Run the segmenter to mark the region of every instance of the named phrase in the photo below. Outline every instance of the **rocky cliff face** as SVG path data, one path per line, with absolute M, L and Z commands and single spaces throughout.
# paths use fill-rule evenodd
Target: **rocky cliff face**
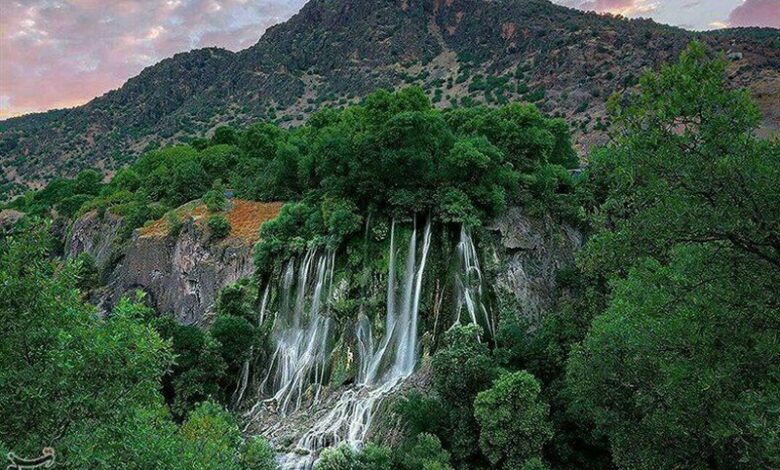
M 198 324 L 215 304 L 220 288 L 251 275 L 254 271 L 252 260 L 252 245 L 237 239 L 230 239 L 216 244 L 203 229 L 193 222 L 187 222 L 177 237 L 143 235 L 136 232 L 111 276 L 109 282 L 108 294 L 104 299 L 107 305 L 112 305 L 125 293 L 138 289 L 146 293 L 150 303 L 159 312 L 172 312 L 182 324 Z
M 87 253 L 94 258 L 97 266 L 102 268 L 110 263 L 119 232 L 124 223 L 122 218 L 107 211 L 102 216 L 96 211 L 90 211 L 75 221 L 66 238 L 65 253 L 66 257 L 75 257 L 83 253 Z
M 504 293 L 513 295 L 519 308 L 519 314 L 531 327 L 535 327 L 547 312 L 554 308 L 559 294 L 556 278 L 559 270 L 573 264 L 576 253 L 582 246 L 582 235 L 572 226 L 555 222 L 551 217 L 532 217 L 525 214 L 521 208 L 513 207 L 496 219 L 489 227 L 496 234 L 495 253 L 495 260 L 498 264 L 496 289 L 499 295 Z
M 214 303 L 221 288 L 253 274 L 252 250 L 256 239 L 256 229 L 248 231 L 246 226 L 256 227 L 278 212 L 280 206 L 238 201 L 228 215 L 233 227 L 231 236 L 222 241 L 212 240 L 201 216 L 187 218 L 178 235 L 172 237 L 162 221 L 146 229 L 136 231 L 130 240 L 122 244 L 116 242 L 124 221 L 120 217 L 107 212 L 100 217 L 96 211 L 89 212 L 77 220 L 69 232 L 65 244 L 66 256 L 73 257 L 85 252 L 94 257 L 108 287 L 99 297 L 102 308 L 107 309 L 125 294 L 137 289 L 146 293 L 149 303 L 159 312 L 172 312 L 182 323 L 200 324 Z M 508 295 L 516 301 L 521 315 L 530 325 L 534 325 L 553 307 L 558 296 L 555 272 L 574 262 L 574 257 L 582 242 L 581 236 L 573 227 L 555 222 L 549 217 L 531 217 L 520 208 L 513 207 L 488 226 L 496 238 L 483 253 L 486 263 L 493 263 L 496 274 L 496 291 L 499 296 Z
M 190 204 L 178 210 L 185 221 L 177 235 L 173 235 L 164 221 L 159 221 L 151 226 L 134 232 L 131 239 L 123 243 L 118 242 L 118 234 L 123 224 L 122 217 L 107 213 L 101 217 L 94 211 L 86 214 L 75 222 L 65 241 L 66 256 L 73 257 L 85 252 L 94 257 L 107 286 L 99 295 L 99 306 L 106 311 L 124 295 L 136 290 L 144 291 L 149 304 L 161 313 L 170 311 L 183 324 L 200 324 L 215 303 L 221 288 L 253 274 L 252 250 L 261 224 L 278 213 L 280 205 L 235 201 L 226 215 L 232 227 L 230 236 L 223 240 L 214 240 L 208 231 L 202 206 Z

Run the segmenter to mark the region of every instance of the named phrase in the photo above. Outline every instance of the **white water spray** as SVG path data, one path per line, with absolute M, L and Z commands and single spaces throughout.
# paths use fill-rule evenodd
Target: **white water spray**
M 431 224 L 429 220 L 424 228 L 423 241 L 419 264 L 417 258 L 417 230 L 416 225 L 409 243 L 403 281 L 400 293 L 396 292 L 396 273 L 395 222 L 392 226 L 387 298 L 386 328 L 378 349 L 374 352 L 370 323 L 364 315 L 360 317 L 356 327 L 359 353 L 359 381 L 356 387 L 343 393 L 335 404 L 299 441 L 294 452 L 280 456 L 279 462 L 283 470 L 308 470 L 312 468 L 318 457 L 320 451 L 324 448 L 346 443 L 356 448 L 361 447 L 370 428 L 377 405 L 386 397 L 395 391 L 413 373 L 417 360 L 417 328 L 422 282 L 431 240 Z
M 457 298 L 455 324 L 460 323 L 464 306 L 469 315 L 471 322 L 476 325 L 484 327 L 491 337 L 495 337 L 495 328 L 493 320 L 484 303 L 482 272 L 473 239 L 468 229 L 462 226 L 459 243 L 457 247 L 460 275 L 456 280 L 456 290 Z
M 329 336 L 331 320 L 320 312 L 330 292 L 335 255 L 332 251 L 321 255 L 316 249 L 310 249 L 298 266 L 296 282 L 296 260 L 291 260 L 286 267 L 280 288 L 280 304 L 273 328 L 272 336 L 276 345 L 267 374 L 261 385 L 261 390 L 269 390 L 274 394 L 270 399 L 257 403 L 248 414 L 254 415 L 262 404 L 284 415 L 299 409 L 304 401 L 317 403 L 324 382 L 327 365 Z

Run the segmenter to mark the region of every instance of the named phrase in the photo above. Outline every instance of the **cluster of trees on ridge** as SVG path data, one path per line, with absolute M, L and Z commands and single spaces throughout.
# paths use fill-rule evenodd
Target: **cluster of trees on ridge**
M 233 188 L 236 197 L 264 201 L 294 201 L 317 206 L 307 211 L 338 212 L 338 218 L 357 218 L 373 212 L 387 214 L 431 211 L 443 218 L 476 223 L 482 218 L 495 214 L 520 193 L 555 191 L 558 186 L 572 186 L 565 169 L 579 166 L 570 142 L 568 127 L 563 120 L 544 117 L 534 106 L 515 104 L 493 109 L 484 107 L 442 111 L 435 110 L 421 89 L 412 87 L 393 94 L 382 90 L 367 97 L 362 104 L 342 110 L 324 110 L 310 118 L 305 126 L 288 130 L 264 122 L 240 131 L 227 127 L 218 128 L 210 139 L 196 138 L 188 144 L 148 152 L 132 165 L 117 172 L 108 184 L 100 184 L 100 176 L 93 170 L 86 170 L 73 179 L 57 178 L 40 191 L 28 193 L 7 205 L 31 215 L 47 216 L 52 210 L 67 218 L 91 210 L 109 210 L 127 218 L 126 234 L 184 203 L 201 197 L 215 186 Z M 351 227 L 334 227 L 336 220 L 322 220 L 312 230 L 319 234 L 342 237 Z
M 396 451 L 374 443 L 357 452 L 345 446 L 324 452 L 318 470 L 617 468 L 772 468 L 780 466 L 780 291 L 780 143 L 755 138 L 759 115 L 746 92 L 726 87 L 724 61 L 709 61 L 703 47 L 694 43 L 679 61 L 641 79 L 639 93 L 613 101 L 614 143 L 592 155 L 588 172 L 575 184 L 563 168 L 574 164 L 565 129 L 525 107 L 434 112 L 415 90 L 373 95 L 362 105 L 340 112 L 322 112 L 302 128 L 286 132 L 264 124 L 240 133 L 222 128 L 211 141 L 152 152 L 105 185 L 84 183 L 94 175 L 49 185 L 83 188 L 30 194 L 14 206 L 44 215 L 53 207 L 66 213 L 68 198 L 87 195 L 71 214 L 94 208 L 137 214 L 135 224 L 227 183 L 246 198 L 295 200 L 268 229 L 257 256 L 280 257 L 300 249 L 299 236 L 309 243 L 337 243 L 361 225 L 364 214 L 430 213 L 441 220 L 478 224 L 511 202 L 579 221 L 589 237 L 576 265 L 559 273 L 559 282 L 568 292 L 535 332 L 518 323 L 516 312 L 503 312 L 495 344 L 484 344 L 474 327 L 454 328 L 432 359 L 432 394 L 410 393 L 393 406 L 405 424 L 406 436 Z M 0 247 L 0 314 L 4 330 L 0 350 L 0 448 L 35 454 L 43 443 L 55 445 L 69 468 L 274 468 L 270 447 L 262 440 L 241 441 L 234 417 L 216 402 L 227 404 L 238 360 L 264 333 L 234 334 L 251 307 L 252 285 L 235 286 L 222 293 L 218 307 L 225 324 L 206 332 L 155 316 L 139 304 L 126 300 L 103 320 L 77 294 L 84 263 L 49 257 L 45 231 L 28 229 L 6 237 Z

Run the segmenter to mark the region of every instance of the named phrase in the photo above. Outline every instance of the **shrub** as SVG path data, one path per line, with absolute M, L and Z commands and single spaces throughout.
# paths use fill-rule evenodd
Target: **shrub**
M 449 462 L 450 454 L 442 448 L 439 438 L 431 434 L 418 434 L 409 447 L 403 451 L 400 460 L 401 468 L 408 470 L 443 470 L 452 469 Z
M 168 233 L 170 237 L 177 239 L 183 227 L 183 223 L 179 215 L 175 211 L 171 211 L 167 217 Z
M 254 437 L 247 440 L 241 448 L 240 456 L 240 460 L 243 470 L 276 470 L 278 467 L 275 460 L 275 454 L 273 448 L 267 440 L 261 437 Z
M 379 446 L 370 442 L 362 451 L 357 451 L 347 444 L 343 444 L 336 448 L 325 449 L 322 453 L 320 459 L 315 466 L 315 470 L 392 470 L 393 468 L 390 448 Z
M 211 328 L 210 332 L 215 339 L 220 342 L 221 346 L 220 350 L 223 358 L 231 367 L 236 368 L 249 356 L 250 349 L 254 341 L 254 328 L 250 322 L 244 318 L 228 315 L 219 315 Z
M 225 190 L 221 180 L 216 180 L 209 191 L 203 196 L 202 200 L 210 212 L 217 212 L 224 211 L 228 205 L 228 201 L 225 195 Z
M 207 224 L 211 232 L 212 237 L 216 239 L 222 239 L 226 237 L 230 234 L 231 228 L 230 224 L 223 215 L 212 215 L 208 220 Z
M 490 389 L 479 393 L 474 403 L 474 415 L 480 426 L 480 446 L 483 452 L 495 466 L 499 464 L 506 470 L 519 468 L 528 460 L 540 456 L 544 444 L 552 438 L 553 432 L 548 417 L 550 407 L 539 398 L 541 387 L 538 381 L 529 373 L 523 371 L 505 374 L 498 378 Z
M 206 467 L 194 467 L 204 469 L 217 468 L 227 470 L 240 470 L 236 459 L 241 440 L 240 431 L 232 415 L 219 405 L 213 402 L 204 402 L 194 409 L 180 429 L 180 433 L 185 442 L 189 443 L 188 454 L 189 460 L 208 463 Z

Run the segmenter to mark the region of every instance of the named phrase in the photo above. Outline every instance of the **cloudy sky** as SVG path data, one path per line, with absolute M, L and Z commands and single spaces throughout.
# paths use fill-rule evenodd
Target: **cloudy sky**
M 119 86 L 144 68 L 176 53 L 202 47 L 217 46 L 236 51 L 254 44 L 267 27 L 285 20 L 299 10 L 306 0 L 0 0 L 0 119 L 31 112 L 78 105 Z M 730 26 L 771 26 L 780 28 L 780 0 L 553 0 L 558 3 L 577 8 L 634 16 L 651 17 L 660 22 L 692 29 L 709 29 Z

